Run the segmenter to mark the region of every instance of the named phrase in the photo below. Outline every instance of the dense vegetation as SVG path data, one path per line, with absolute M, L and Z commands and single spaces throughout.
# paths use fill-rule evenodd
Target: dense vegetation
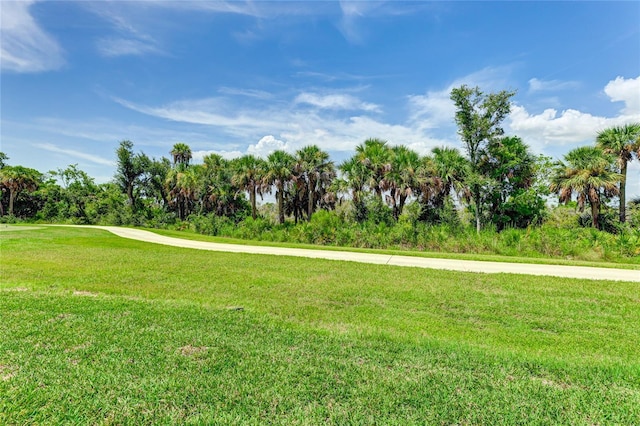
M 20 166 L 7 165 L 8 156 L 0 155 L 0 213 L 4 222 L 19 220 L 128 225 L 181 229 L 189 228 L 202 233 L 243 238 L 382 248 L 396 247 L 464 252 L 469 251 L 603 259 L 640 255 L 640 199 L 626 201 L 627 163 L 640 156 L 640 122 L 609 128 L 594 136 L 596 144 L 571 150 L 559 162 L 543 156 L 534 156 L 522 138 L 504 134 L 501 123 L 510 111 L 512 92 L 486 93 L 464 85 L 451 91 L 463 150 L 440 146 L 424 157 L 403 145 L 393 146 L 380 139 L 371 138 L 358 145 L 353 156 L 337 166 L 319 146 L 309 145 L 292 154 L 278 149 L 265 159 L 247 155 L 229 161 L 214 153 L 205 157 L 202 164 L 193 164 L 190 146 L 178 142 L 170 152 L 171 158 L 151 158 L 135 150 L 132 141 L 122 141 L 116 151 L 117 169 L 112 183 L 98 184 L 75 165 L 46 173 Z M 274 194 L 275 203 L 258 204 L 258 196 Z M 553 193 L 564 206 L 549 206 Z
M 211 252 L 154 245 L 120 238 L 102 230 L 49 227 L 29 230 L 2 226 L 2 272 L 0 282 L 0 424 L 561 424 L 572 425 L 637 424 L 640 414 L 640 316 L 637 283 L 439 271 L 313 259 Z

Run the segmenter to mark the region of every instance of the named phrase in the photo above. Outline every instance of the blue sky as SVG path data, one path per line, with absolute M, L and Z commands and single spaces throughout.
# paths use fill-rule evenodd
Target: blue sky
M 453 118 L 454 108 L 449 98 L 450 89 L 462 84 L 477 85 L 484 91 L 517 90 L 511 116 L 504 122 L 507 133 L 520 136 L 536 152 L 558 158 L 574 147 L 592 143 L 597 132 L 606 127 L 640 120 L 640 2 L 335 2 L 77 1 L 1 1 L 1 150 L 10 156 L 9 162 L 48 171 L 76 164 L 101 183 L 113 178 L 115 151 L 121 139 L 133 140 L 135 149 L 154 157 L 168 156 L 174 143 L 183 142 L 191 146 L 197 161 L 212 151 L 229 158 L 247 153 L 265 156 L 274 149 L 295 150 L 312 143 L 330 152 L 337 163 L 350 156 L 357 144 L 372 136 L 408 146 L 423 154 L 440 145 L 460 146 Z M 640 162 L 633 161 L 628 180 L 629 196 L 640 195 Z

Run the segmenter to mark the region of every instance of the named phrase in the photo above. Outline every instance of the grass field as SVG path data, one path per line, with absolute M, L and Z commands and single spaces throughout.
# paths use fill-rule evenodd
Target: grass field
M 294 258 L 207 252 L 153 245 L 119 238 L 104 231 L 72 228 L 48 228 L 1 233 L 0 324 L 0 424 L 167 424 L 319 424 L 640 424 L 640 284 L 632 283 L 464 273 Z

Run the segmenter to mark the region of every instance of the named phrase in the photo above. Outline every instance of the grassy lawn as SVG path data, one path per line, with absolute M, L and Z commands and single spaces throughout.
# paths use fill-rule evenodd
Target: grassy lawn
M 210 252 L 168 247 L 121 239 L 104 231 L 72 228 L 45 228 L 0 234 L 0 424 L 138 424 L 142 423 L 247 424 L 321 424 L 640 424 L 640 284 L 521 276 L 475 274 L 308 259 Z

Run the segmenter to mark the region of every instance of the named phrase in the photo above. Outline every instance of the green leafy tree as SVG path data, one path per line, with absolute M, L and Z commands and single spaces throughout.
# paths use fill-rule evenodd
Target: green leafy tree
M 518 137 L 503 137 L 493 139 L 489 142 L 479 165 L 481 173 L 490 179 L 491 185 L 483 195 L 484 202 L 489 218 L 500 230 L 508 226 L 525 227 L 532 223 L 540 220 L 544 209 L 544 194 L 528 190 L 533 187 L 536 179 L 536 159 L 530 151 L 528 146 Z
M 247 191 L 251 206 L 252 218 L 256 220 L 257 214 L 257 195 L 262 196 L 267 187 L 265 180 L 265 174 L 266 164 L 263 160 L 252 155 L 246 155 L 236 159 L 233 163 L 233 168 L 232 183 L 242 190 Z
M 93 179 L 85 172 L 79 169 L 77 164 L 70 165 L 66 168 L 51 172 L 52 176 L 57 177 L 62 184 L 63 194 L 69 209 L 66 215 L 85 223 L 92 221 L 87 212 L 87 205 L 95 201 L 98 188 Z
M 168 194 L 165 184 L 168 174 L 171 169 L 171 163 L 166 157 L 162 157 L 159 159 L 151 159 L 144 175 L 143 184 L 143 196 L 149 200 L 154 204 L 160 206 L 165 207 L 169 205 Z
M 129 205 L 134 214 L 137 209 L 137 190 L 141 185 L 143 176 L 150 164 L 150 160 L 144 153 L 134 154 L 133 149 L 133 142 L 124 139 L 120 144 L 116 152 L 117 156 L 117 166 L 115 178 L 116 182 L 127 195 Z
M 306 192 L 307 203 L 306 212 L 308 220 L 310 221 L 313 213 L 325 194 L 327 189 L 336 175 L 334 163 L 330 159 L 329 154 L 315 145 L 310 145 L 298 150 L 296 154 L 296 170 L 303 184 L 301 186 Z
M 388 202 L 392 207 L 393 211 L 393 217 L 397 221 L 404 208 L 406 201 L 412 194 L 416 192 L 419 186 L 419 178 L 420 156 L 414 151 L 401 145 L 391 148 L 392 155 L 389 168 L 385 174 L 381 185 L 384 189 L 389 191 Z
M 175 143 L 170 153 L 173 159 L 174 165 L 188 166 L 190 161 L 192 157 L 192 152 L 190 148 L 187 144 L 183 143 Z
M 285 219 L 285 210 L 284 203 L 285 191 L 290 183 L 294 174 L 295 158 L 283 150 L 276 150 L 268 156 L 267 160 L 265 180 L 268 184 L 276 187 L 276 196 L 278 207 L 278 213 L 279 223 L 284 223 Z
M 374 138 L 366 140 L 363 144 L 356 145 L 356 152 L 355 157 L 364 167 L 365 177 L 365 181 L 368 187 L 373 190 L 380 200 L 385 203 L 382 195 L 383 189 L 382 189 L 384 177 L 391 167 L 392 152 L 386 141 Z
M 597 146 L 601 148 L 604 152 L 615 156 L 618 168 L 622 176 L 619 185 L 619 219 L 622 224 L 626 219 L 625 208 L 626 210 L 626 189 L 627 167 L 628 162 L 632 161 L 634 153 L 640 160 L 640 123 L 633 123 L 622 126 L 615 126 L 604 130 L 598 133 L 596 140 Z
M 198 183 L 198 176 L 196 167 L 189 167 L 187 168 L 172 168 L 167 175 L 166 184 L 166 188 L 168 195 L 169 205 L 175 208 L 180 220 L 185 220 L 192 210 L 197 199 Z
M 483 188 L 491 184 L 486 176 L 481 173 L 480 165 L 488 144 L 494 139 L 503 135 L 504 131 L 501 126 L 502 122 L 510 112 L 510 100 L 516 92 L 504 91 L 486 94 L 477 87 L 473 88 L 464 85 L 460 87 L 452 89 L 450 96 L 456 107 L 455 120 L 458 127 L 458 133 L 462 141 L 467 154 L 467 159 L 470 164 L 470 172 L 467 178 L 471 191 L 470 192 L 475 207 L 474 211 L 477 233 L 481 228 Z
M 0 186 L 2 192 L 9 191 L 8 215 L 13 216 L 14 212 L 14 203 L 17 196 L 22 192 L 34 192 L 42 181 L 43 177 L 42 173 L 34 169 L 21 166 L 5 166 L 0 171 Z
M 613 170 L 612 166 L 615 159 L 598 148 L 586 146 L 577 148 L 569 152 L 564 156 L 565 162 L 558 162 L 553 173 L 550 186 L 551 191 L 558 194 L 560 202 L 567 202 L 571 201 L 573 193 L 577 193 L 578 208 L 582 212 L 586 203 L 590 204 L 593 228 L 600 228 L 598 218 L 601 205 L 604 197 L 613 196 L 619 193 L 617 184 L 622 176 Z
M 365 221 L 367 217 L 366 205 L 364 201 L 364 194 L 366 183 L 366 179 L 367 171 L 364 164 L 354 155 L 339 166 L 339 169 L 342 174 L 342 178 L 338 179 L 336 184 L 339 191 L 343 191 L 350 190 L 352 203 L 354 208 L 356 221 L 361 222 Z

